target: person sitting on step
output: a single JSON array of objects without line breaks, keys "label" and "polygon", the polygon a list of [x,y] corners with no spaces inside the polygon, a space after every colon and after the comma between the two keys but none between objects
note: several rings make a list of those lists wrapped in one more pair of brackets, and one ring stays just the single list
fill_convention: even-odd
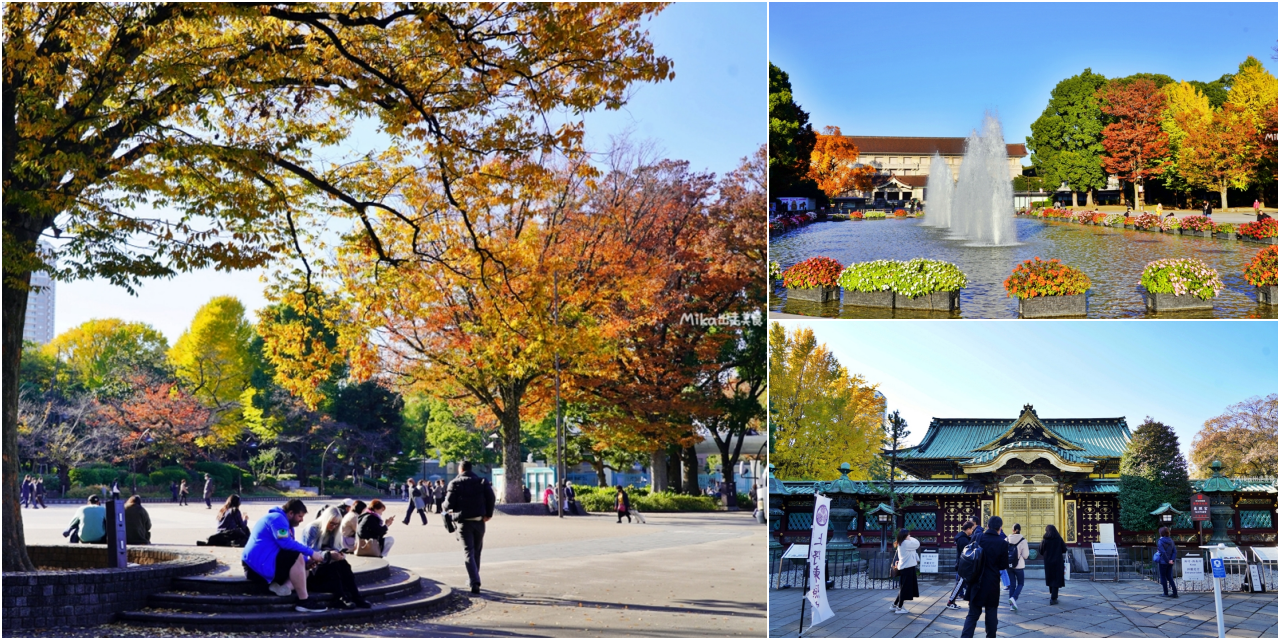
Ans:
[{"label": "person sitting on step", "polygon": [[342,514],[339,507],[327,507],[320,510],[317,516],[302,532],[301,542],[316,551],[329,550],[339,550],[343,548],[339,530]]},{"label": "person sitting on step", "polygon": [[98,495],[91,495],[87,500],[86,504],[78,509],[62,535],[69,538],[72,543],[104,543],[106,539],[106,511]]},{"label": "person sitting on step", "polygon": [[227,499],[217,514],[217,531],[205,541],[197,541],[197,546],[213,546],[244,547],[249,538],[250,530],[247,520],[240,509],[242,499],[236,494],[231,494]]},{"label": "person sitting on step", "polygon": [[300,612],[323,612],[328,608],[310,598],[307,585],[308,567],[318,565],[323,559],[312,549],[294,539],[294,528],[302,522],[306,515],[307,509],[301,499],[289,499],[283,507],[274,507],[255,523],[242,556],[245,575],[250,581],[265,584],[272,593],[283,597],[296,590],[298,600],[294,609]]},{"label": "person sitting on step", "polygon": [[395,523],[394,517],[384,522],[383,517],[386,507],[380,499],[373,499],[364,513],[359,516],[357,527],[357,556],[386,557],[392,546],[394,539],[386,535],[390,525]]},{"label": "person sitting on step", "polygon": [[343,517],[340,523],[339,529],[344,553],[354,553],[356,549],[358,519],[360,515],[364,513],[367,508],[366,502],[359,500],[355,500],[351,508]]}]

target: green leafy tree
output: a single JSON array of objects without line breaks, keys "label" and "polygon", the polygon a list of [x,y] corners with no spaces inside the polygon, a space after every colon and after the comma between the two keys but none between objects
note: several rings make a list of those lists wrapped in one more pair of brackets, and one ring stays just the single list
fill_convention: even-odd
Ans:
[{"label": "green leafy tree", "polygon": [[1171,427],[1148,418],[1133,432],[1131,440],[1121,459],[1119,501],[1121,526],[1132,531],[1152,531],[1159,525],[1150,512],[1166,501],[1181,510],[1186,508],[1192,494],[1187,463],[1181,452],[1178,438]]},{"label": "green leafy tree", "polygon": [[1194,81],[1189,81],[1189,84],[1206,96],[1212,108],[1216,110],[1221,108],[1226,102],[1235,77],[1235,74],[1225,74],[1216,80],[1210,82]]},{"label": "green leafy tree", "polygon": [[807,113],[794,100],[788,74],[770,62],[769,69],[769,188],[771,197],[787,196],[820,198],[825,203],[826,197],[812,179],[808,177],[811,155],[817,140]]},{"label": "green leafy tree", "polygon": [[176,376],[186,390],[222,416],[211,435],[203,444],[221,446],[229,444],[240,432],[239,412],[241,396],[249,386],[251,377],[258,364],[251,351],[253,328],[245,317],[245,307],[233,296],[219,296],[212,299],[198,310],[189,328],[179,337],[169,354]]},{"label": "green leafy tree", "polygon": [[1076,192],[1088,191],[1087,204],[1092,205],[1093,190],[1106,186],[1106,175],[1101,164],[1104,148],[1102,144],[1103,116],[1096,93],[1108,80],[1086,68],[1082,73],[1059,82],[1052,91],[1049,103],[1040,117],[1031,125],[1032,135],[1027,138],[1027,146],[1032,152],[1031,159],[1046,188],[1055,190],[1064,182],[1072,191],[1072,204],[1077,205]]},{"label": "green leafy tree", "polygon": [[111,318],[88,321],[59,335],[42,349],[46,355],[62,363],[61,371],[70,375],[60,386],[82,389],[101,397],[122,397],[130,394],[128,378],[136,373],[159,375],[167,374],[166,355],[168,344],[164,335],[146,323],[132,322]]},{"label": "green leafy tree", "polygon": [[392,450],[398,442],[404,425],[404,402],[400,395],[374,379],[343,387],[338,393],[333,404],[332,415],[338,424],[338,437],[342,438],[341,459],[353,468],[353,476],[357,469],[368,469],[380,466],[388,460],[387,451]]}]

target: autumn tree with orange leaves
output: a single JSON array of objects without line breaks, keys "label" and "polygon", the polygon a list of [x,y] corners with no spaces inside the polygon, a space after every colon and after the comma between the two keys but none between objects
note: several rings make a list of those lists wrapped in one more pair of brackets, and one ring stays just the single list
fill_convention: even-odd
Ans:
[{"label": "autumn tree with orange leaves", "polygon": [[[1219,192],[1221,208],[1226,209],[1228,187],[1242,189],[1247,187],[1258,166],[1261,153],[1256,129],[1244,115],[1242,108],[1228,101],[1207,120],[1184,119],[1183,125],[1187,135],[1178,152],[1178,165],[1183,176],[1192,186],[1214,189]],[[1268,145],[1274,149],[1275,143]]]},{"label": "autumn tree with orange leaves", "polygon": [[1158,160],[1168,152],[1168,135],[1161,126],[1166,95],[1149,78],[1128,82],[1110,82],[1097,91],[1101,111],[1113,120],[1103,129],[1104,169],[1119,179],[1134,183],[1134,205],[1139,206],[1142,179],[1161,172]]},{"label": "autumn tree with orange leaves", "polygon": [[[489,191],[495,184],[524,179],[508,170],[490,175],[488,166],[514,167],[520,158],[581,153],[584,124],[558,115],[622,107],[633,84],[671,78],[671,61],[655,54],[642,21],[663,9],[661,4],[605,3],[512,3],[497,5],[453,3],[119,3],[7,4],[3,17],[3,483],[3,566],[6,571],[34,570],[25,548],[18,492],[16,424],[21,343],[31,272],[45,268],[60,280],[96,277],[125,287],[199,268],[241,269],[258,267],[289,252],[299,260],[304,293],[320,268],[302,248],[309,231],[351,229],[383,266],[451,265],[451,251],[471,251],[476,269],[458,268],[454,275],[482,288],[502,288],[503,255],[485,241],[489,211],[505,196]],[[361,148],[342,158],[354,120],[371,118],[390,141],[385,148]],[[58,239],[57,266],[36,252],[37,241],[46,234]],[[396,229],[380,235],[377,214],[394,218]],[[174,216],[152,216],[148,205],[173,210]]]},{"label": "autumn tree with orange leaves", "polygon": [[872,189],[875,169],[869,166],[858,166],[857,161],[860,152],[851,139],[842,135],[839,127],[826,126],[821,134],[817,134],[817,141],[810,156],[809,177],[815,181],[821,190],[830,197],[835,197],[853,190],[867,191]]}]

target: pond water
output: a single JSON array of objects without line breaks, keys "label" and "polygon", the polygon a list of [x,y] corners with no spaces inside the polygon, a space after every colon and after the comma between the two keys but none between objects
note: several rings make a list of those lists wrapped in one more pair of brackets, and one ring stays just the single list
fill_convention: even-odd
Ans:
[{"label": "pond water", "polygon": [[[969,286],[961,291],[959,313],[950,314],[844,306],[832,301],[824,304],[786,300],[785,288],[777,287],[770,299],[770,310],[812,316],[851,318],[1017,318],[1017,298],[1007,297],[1002,283],[1020,262],[1036,257],[1046,260],[1055,258],[1086,273],[1092,282],[1088,297],[1088,318],[1277,318],[1277,306],[1258,304],[1254,287],[1243,280],[1242,271],[1256,253],[1266,246],[1258,243],[1211,239],[1019,218],[1015,220],[1018,245],[986,248],[947,238],[948,231],[922,226],[922,219],[819,222],[770,238],[769,257],[785,268],[809,257],[826,256],[845,264],[880,259],[906,260],[921,257],[955,263],[967,275]],[[1139,278],[1148,261],[1178,258],[1197,258],[1218,271],[1226,287],[1214,301],[1214,309],[1153,314],[1146,312]]]}]

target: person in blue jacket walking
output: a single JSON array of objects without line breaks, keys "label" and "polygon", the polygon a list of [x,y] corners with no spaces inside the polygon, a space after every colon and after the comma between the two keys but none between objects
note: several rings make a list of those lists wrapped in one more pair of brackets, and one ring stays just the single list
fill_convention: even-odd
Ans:
[{"label": "person in blue jacket walking", "polygon": [[294,528],[302,522],[308,512],[303,502],[297,498],[289,500],[283,507],[274,507],[255,523],[243,553],[242,560],[246,577],[253,581],[265,583],[270,591],[279,596],[286,596],[295,590],[299,599],[294,608],[300,612],[323,612],[328,608],[311,600],[307,588],[307,568],[318,563],[319,559],[314,557],[316,551],[294,539]]}]

